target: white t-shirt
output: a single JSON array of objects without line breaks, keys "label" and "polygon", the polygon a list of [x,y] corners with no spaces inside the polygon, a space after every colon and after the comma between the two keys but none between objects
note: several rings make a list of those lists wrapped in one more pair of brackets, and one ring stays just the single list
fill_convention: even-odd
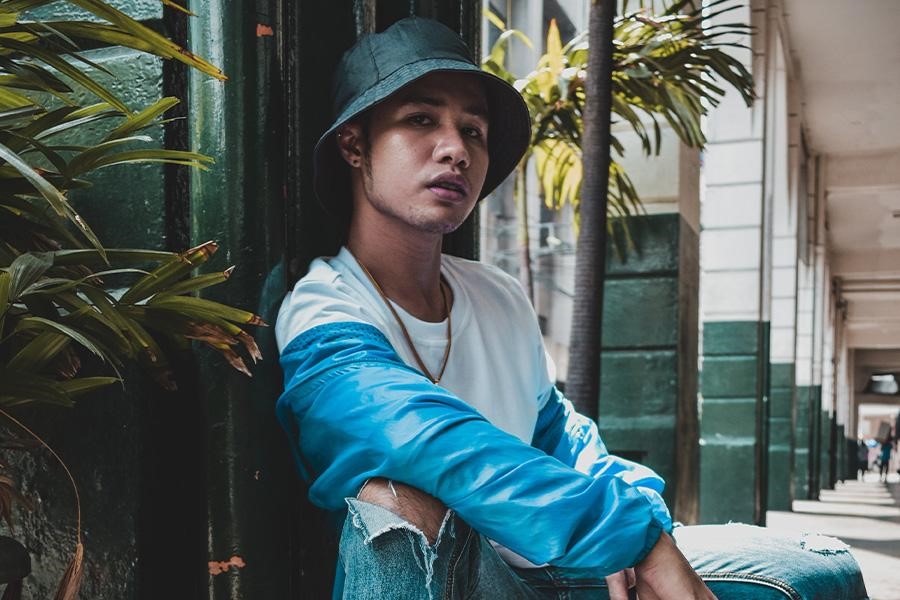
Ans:
[{"label": "white t-shirt", "polygon": [[[496,427],[530,444],[539,411],[549,398],[554,379],[552,363],[546,355],[533,308],[516,280],[493,266],[443,254],[441,271],[452,291],[452,347],[440,385],[473,407]],[[349,250],[342,248],[336,257],[313,260],[307,273],[284,298],[276,322],[275,331],[279,352],[298,335],[314,327],[328,323],[359,322],[371,324],[384,334],[402,360],[414,368],[418,367],[402,331],[380,296]],[[432,373],[439,373],[447,342],[447,322],[433,323],[419,320],[394,303],[423,361]],[[536,566],[507,549],[497,546],[499,552],[509,564],[526,567]]]}]

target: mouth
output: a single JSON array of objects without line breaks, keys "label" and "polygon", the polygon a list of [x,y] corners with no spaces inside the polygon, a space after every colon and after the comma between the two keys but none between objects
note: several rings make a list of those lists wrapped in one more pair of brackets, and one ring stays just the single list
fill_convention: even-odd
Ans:
[{"label": "mouth", "polygon": [[465,178],[457,174],[447,173],[436,177],[430,180],[425,186],[441,199],[456,201],[466,198],[469,194],[470,189],[468,183]]}]

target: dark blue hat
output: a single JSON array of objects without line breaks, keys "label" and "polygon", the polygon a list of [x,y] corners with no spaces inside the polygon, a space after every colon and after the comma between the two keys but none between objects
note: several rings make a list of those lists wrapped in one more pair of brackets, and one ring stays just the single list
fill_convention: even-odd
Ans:
[{"label": "dark blue hat", "polygon": [[488,139],[489,166],[479,199],[484,197],[499,185],[514,168],[527,148],[530,138],[530,119],[526,105],[520,94],[505,81],[482,70],[470,55],[467,46],[457,34],[437,21],[416,17],[408,17],[395,23],[381,33],[363,35],[343,56],[337,68],[333,93],[335,120],[315,146],[315,192],[326,210],[335,202],[334,196],[340,185],[346,186],[343,161],[335,143],[335,132],[342,125],[390,96],[408,84],[430,73],[444,71],[471,73],[483,81],[488,101],[490,132]]}]

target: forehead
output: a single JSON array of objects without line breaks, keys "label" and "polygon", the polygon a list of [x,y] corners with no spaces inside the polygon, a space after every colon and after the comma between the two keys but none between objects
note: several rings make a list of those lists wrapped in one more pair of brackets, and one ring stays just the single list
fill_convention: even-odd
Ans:
[{"label": "forehead", "polygon": [[438,103],[443,105],[448,104],[458,104],[466,111],[487,118],[488,114],[488,102],[482,78],[472,73],[464,73],[448,71],[439,71],[428,74],[412,82],[397,92],[390,98],[390,102],[402,104],[413,102]]}]

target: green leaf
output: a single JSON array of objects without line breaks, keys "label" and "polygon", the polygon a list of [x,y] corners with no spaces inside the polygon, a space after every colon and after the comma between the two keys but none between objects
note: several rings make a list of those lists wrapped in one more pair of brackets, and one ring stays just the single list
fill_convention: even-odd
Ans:
[{"label": "green leaf", "polygon": [[37,335],[6,363],[6,367],[13,372],[37,372],[41,370],[67,346],[71,340],[68,336],[53,331],[46,331]]},{"label": "green leaf", "polygon": [[11,277],[9,273],[5,271],[0,271],[0,339],[3,339],[3,329],[5,318],[9,308]]},{"label": "green leaf", "polygon": [[121,296],[120,302],[124,304],[136,303],[149,297],[173,283],[188,275],[193,268],[202,264],[217,250],[218,246],[212,242],[206,242],[181,254],[175,255],[169,255],[169,260],[154,270],[137,282]]},{"label": "green leaf", "polygon": [[34,187],[54,208],[60,216],[67,215],[67,202],[62,193],[53,186],[43,177],[39,174],[18,155],[0,142],[0,159],[4,160],[30,182]]},{"label": "green leaf", "polygon": [[4,46],[40,60],[56,69],[61,73],[124,113],[130,112],[127,106],[106,88],[59,56],[36,45],[22,43],[6,38],[0,37],[0,47]]},{"label": "green leaf", "polygon": [[123,379],[116,377],[92,376],[94,377],[79,377],[59,383],[59,387],[68,395],[72,397],[87,393],[117,383],[121,383]]},{"label": "green leaf", "polygon": [[164,57],[175,59],[221,80],[226,80],[225,76],[220,69],[182,48],[170,40],[141,24],[120,11],[100,0],[67,0],[72,4],[84,9],[108,21],[113,25],[141,40],[148,45],[149,51]]},{"label": "green leaf", "polygon": [[26,163],[14,152],[0,142],[0,159],[5,160],[31,183],[60,215],[66,217],[76,225],[96,249],[103,255],[104,251],[99,240],[90,228],[81,218],[69,204],[64,196],[58,190]]},{"label": "green leaf", "polygon": [[51,330],[64,335],[73,340],[103,360],[107,362],[107,357],[99,347],[91,340],[87,336],[73,328],[58,322],[35,316],[30,316],[19,320],[15,331],[40,330],[48,331]]},{"label": "green leaf", "polygon": [[489,20],[489,22],[499,29],[501,32],[506,31],[506,26],[500,17],[489,8],[486,5],[482,10],[482,15]]},{"label": "green leaf", "polygon": [[158,162],[191,166],[205,170],[209,169],[205,163],[212,163],[213,159],[208,156],[193,152],[161,149],[148,149],[146,150],[139,150],[125,151],[101,157],[92,163],[92,168],[97,169],[125,163],[144,162]]},{"label": "green leaf", "polygon": [[170,286],[165,291],[166,294],[177,295],[195,292],[226,281],[229,277],[233,267],[227,270],[222,272],[200,275]]},{"label": "green leaf", "polygon": [[24,290],[40,279],[49,268],[53,266],[53,262],[52,255],[45,253],[25,253],[16,258],[9,267],[10,283],[8,296],[12,301],[16,301]]},{"label": "green leaf", "polygon": [[255,325],[262,324],[261,319],[253,313],[206,299],[186,296],[175,296],[163,294],[159,294],[148,300],[146,307],[151,308],[169,310],[183,314],[195,316],[199,318],[213,317],[223,319],[237,323]]},{"label": "green leaf", "polygon": [[179,99],[174,97],[162,97],[153,104],[133,115],[111,132],[106,138],[108,140],[120,139],[130,135],[148,126],[161,115],[179,103]]},{"label": "green leaf", "polygon": [[0,369],[0,406],[6,407],[33,402],[40,402],[67,407],[71,407],[74,403],[59,383],[51,379],[31,374],[18,373],[9,368]]}]

